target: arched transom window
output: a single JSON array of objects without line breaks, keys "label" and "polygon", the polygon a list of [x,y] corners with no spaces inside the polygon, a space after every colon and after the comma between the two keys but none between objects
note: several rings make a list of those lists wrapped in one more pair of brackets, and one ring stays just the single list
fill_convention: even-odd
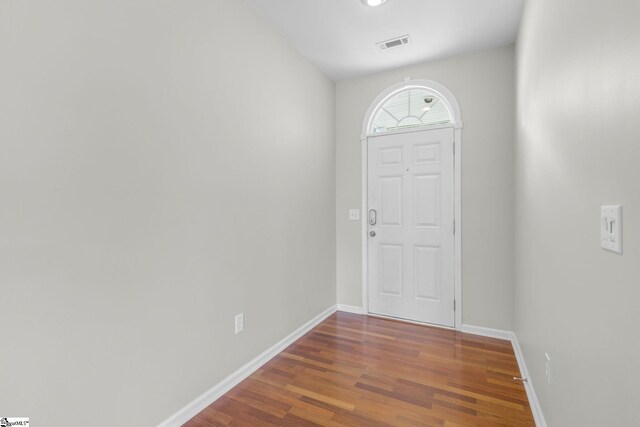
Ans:
[{"label": "arched transom window", "polygon": [[436,96],[424,89],[416,88],[407,89],[395,94],[381,104],[374,116],[369,132],[374,133],[384,132],[408,128],[421,127],[441,124],[452,123],[451,115],[443,101]]}]

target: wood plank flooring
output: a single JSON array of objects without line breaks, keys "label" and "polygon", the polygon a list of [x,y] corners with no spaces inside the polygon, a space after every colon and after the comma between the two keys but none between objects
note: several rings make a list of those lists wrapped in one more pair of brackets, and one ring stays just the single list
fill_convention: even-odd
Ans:
[{"label": "wood plank flooring", "polygon": [[512,378],[520,375],[510,342],[471,335],[453,331],[390,320],[339,312],[331,316],[187,423],[186,427],[233,426],[436,426],[450,427],[469,426],[535,426],[523,385]]}]

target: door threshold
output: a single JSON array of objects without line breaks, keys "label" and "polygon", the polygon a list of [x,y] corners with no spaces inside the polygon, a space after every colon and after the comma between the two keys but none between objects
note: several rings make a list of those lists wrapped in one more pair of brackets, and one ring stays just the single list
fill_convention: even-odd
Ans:
[{"label": "door threshold", "polygon": [[369,313],[364,313],[365,315],[378,318],[389,320],[400,321],[398,322],[413,324],[423,326],[438,328],[452,331],[456,331],[455,327],[453,327],[431,323],[412,320],[403,318],[385,315],[375,313],[367,312]]}]

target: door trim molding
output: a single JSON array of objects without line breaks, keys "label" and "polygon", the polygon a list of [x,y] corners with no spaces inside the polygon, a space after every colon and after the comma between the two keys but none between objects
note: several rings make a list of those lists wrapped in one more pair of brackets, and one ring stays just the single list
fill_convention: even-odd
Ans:
[{"label": "door trim molding", "polygon": [[[369,107],[363,121],[361,137],[361,238],[362,268],[362,307],[364,315],[369,313],[368,289],[368,241],[367,237],[368,227],[367,222],[368,200],[368,140],[373,137],[399,133],[425,131],[445,127],[453,127],[454,133],[454,211],[455,228],[454,245],[454,285],[455,305],[454,328],[458,330],[462,328],[462,229],[461,171],[462,161],[462,123],[459,104],[454,94],[442,84],[434,81],[423,79],[408,79],[387,88],[379,94]],[[452,123],[445,126],[424,127],[410,130],[370,134],[369,129],[374,115],[382,103],[395,94],[409,88],[420,88],[432,93],[440,98],[445,104],[451,115]]]}]

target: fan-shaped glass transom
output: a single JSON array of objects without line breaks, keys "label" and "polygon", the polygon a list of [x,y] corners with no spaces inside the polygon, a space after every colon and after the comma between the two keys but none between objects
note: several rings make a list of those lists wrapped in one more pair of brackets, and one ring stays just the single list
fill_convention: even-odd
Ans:
[{"label": "fan-shaped glass transom", "polygon": [[408,89],[393,96],[383,103],[374,115],[370,132],[375,133],[384,132],[402,129],[429,126],[433,125],[451,123],[451,116],[445,104],[437,97],[423,89]]}]

